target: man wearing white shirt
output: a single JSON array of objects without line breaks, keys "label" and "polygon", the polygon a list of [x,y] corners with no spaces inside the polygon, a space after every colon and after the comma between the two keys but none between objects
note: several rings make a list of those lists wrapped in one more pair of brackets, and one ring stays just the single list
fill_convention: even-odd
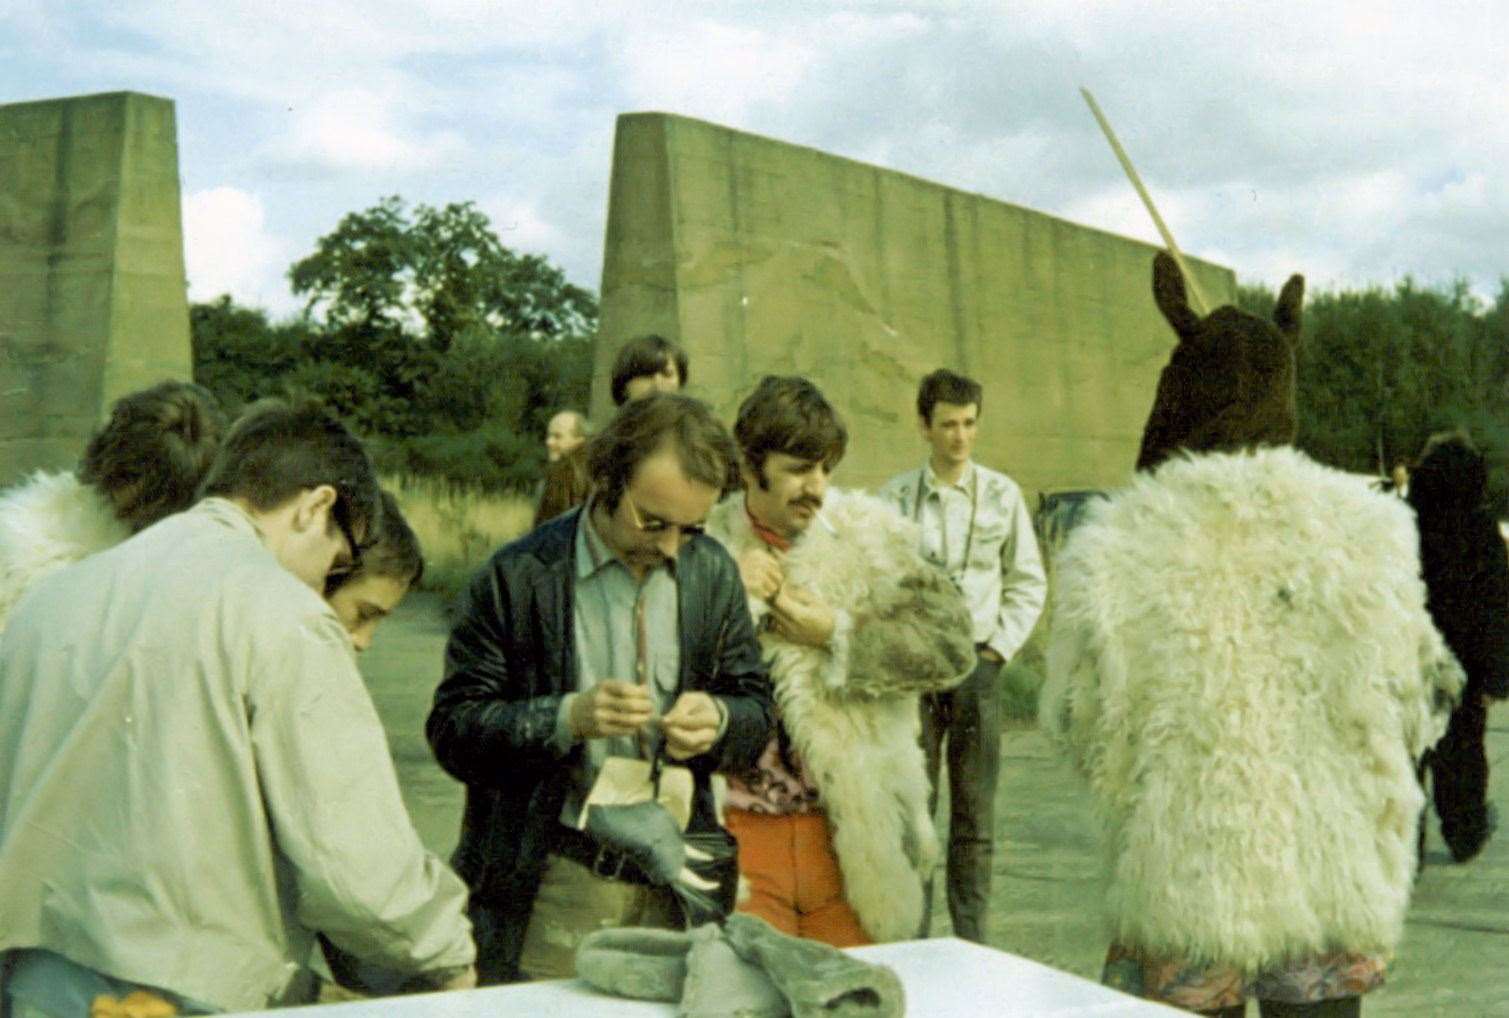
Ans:
[{"label": "man wearing white shirt", "polygon": [[946,572],[963,593],[973,621],[979,663],[968,680],[956,689],[923,697],[922,730],[935,806],[941,760],[947,754],[951,802],[947,862],[948,903],[955,936],[984,943],[994,842],[994,801],[999,767],[1001,730],[999,672],[1027,640],[1043,608],[1047,584],[1029,513],[1019,486],[1007,476],[971,461],[982,400],[981,384],[943,368],[922,379],[917,400],[919,429],[931,452],[923,467],[896,476],[881,491],[902,514],[920,524],[922,553]]}]

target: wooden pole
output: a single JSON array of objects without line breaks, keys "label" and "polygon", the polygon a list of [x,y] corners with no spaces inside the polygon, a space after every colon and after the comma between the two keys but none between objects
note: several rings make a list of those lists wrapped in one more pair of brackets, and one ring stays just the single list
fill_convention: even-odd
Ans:
[{"label": "wooden pole", "polygon": [[1080,91],[1107,139],[1114,153],[1150,215],[1170,255],[1175,259],[1187,284],[1192,306],[1196,313],[1203,316],[1209,313],[1210,306],[1167,226],[1157,210],[1141,179],[1096,101],[1087,88],[1081,87]]}]

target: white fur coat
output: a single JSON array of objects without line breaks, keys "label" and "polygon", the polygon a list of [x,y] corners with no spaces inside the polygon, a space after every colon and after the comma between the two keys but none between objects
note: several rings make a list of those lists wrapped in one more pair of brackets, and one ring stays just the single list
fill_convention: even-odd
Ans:
[{"label": "white fur coat", "polygon": [[[944,575],[919,557],[917,528],[879,499],[860,493],[829,491],[821,517],[784,557],[785,584],[805,589],[839,611],[838,628],[827,650],[796,645],[760,627],[781,720],[817,786],[830,826],[847,898],[867,933],[878,943],[915,937],[921,923],[923,883],[937,859],[937,838],[928,810],[929,788],[919,739],[919,693],[952,687],[968,676],[975,662],[970,619],[962,599]],[[750,526],[742,494],[716,506],[707,528],[736,558],[760,542]],[[769,610],[762,601],[749,601],[758,628]]]},{"label": "white fur coat", "polygon": [[1416,821],[1424,802],[1413,763],[1439,736],[1462,675],[1426,614],[1412,517],[1403,502],[1368,490],[1363,481],[1317,464],[1291,448],[1175,459],[1094,509],[1057,558],[1048,668],[1039,714],[1042,725],[1064,740],[1090,784],[1107,839],[1110,919],[1117,940],[1161,955],[1259,970],[1283,959],[1328,949],[1391,952],[1400,938],[1412,883]]},{"label": "white fur coat", "polygon": [[118,543],[130,535],[129,527],[117,519],[111,505],[94,487],[80,483],[73,473],[38,473],[0,495],[0,632],[4,629],[11,610],[30,586],[46,574]]}]

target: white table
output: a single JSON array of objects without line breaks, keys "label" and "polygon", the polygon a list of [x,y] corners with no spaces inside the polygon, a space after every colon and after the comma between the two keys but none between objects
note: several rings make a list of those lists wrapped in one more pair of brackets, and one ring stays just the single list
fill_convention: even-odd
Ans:
[{"label": "white table", "polygon": [[[978,1018],[982,1016],[1094,1018],[1105,1016],[1159,1018],[1187,1013],[1124,995],[1098,984],[1015,955],[952,938],[940,938],[852,949],[854,956],[893,967],[904,985],[908,1014],[922,1018]],[[260,1012],[270,1018],[313,1018],[316,1011],[321,1018],[500,1018],[507,1016],[530,1018],[674,1018],[674,1005],[626,1000],[600,995],[578,980],[561,980],[455,992]]]}]

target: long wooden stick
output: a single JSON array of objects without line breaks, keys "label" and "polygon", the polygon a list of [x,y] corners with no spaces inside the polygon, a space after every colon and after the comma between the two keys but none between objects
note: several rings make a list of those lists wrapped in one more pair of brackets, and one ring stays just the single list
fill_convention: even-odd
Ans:
[{"label": "long wooden stick", "polygon": [[1141,179],[1096,101],[1087,88],[1081,87],[1080,91],[1107,139],[1114,153],[1150,215],[1167,249],[1178,265],[1188,287],[1192,305],[1197,314],[1203,316],[1209,312],[1210,306],[1168,228],[1155,206]]}]

